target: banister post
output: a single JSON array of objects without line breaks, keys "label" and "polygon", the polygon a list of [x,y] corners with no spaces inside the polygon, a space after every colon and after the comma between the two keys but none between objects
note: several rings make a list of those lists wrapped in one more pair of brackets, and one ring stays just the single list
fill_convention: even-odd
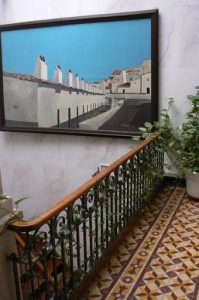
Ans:
[{"label": "banister post", "polygon": [[16,293],[15,284],[13,269],[12,265],[10,261],[8,261],[8,256],[12,253],[16,253],[16,244],[13,232],[7,229],[7,225],[13,217],[13,214],[11,213],[13,210],[12,202],[11,198],[8,198],[4,200],[1,200],[0,205],[0,271],[0,299],[7,300],[17,300],[21,298],[20,295],[20,290],[17,297]]}]

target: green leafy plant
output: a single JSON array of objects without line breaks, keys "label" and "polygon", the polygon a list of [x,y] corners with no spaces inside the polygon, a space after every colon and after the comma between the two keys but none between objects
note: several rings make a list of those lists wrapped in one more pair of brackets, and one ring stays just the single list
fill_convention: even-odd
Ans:
[{"label": "green leafy plant", "polygon": [[170,110],[174,102],[173,98],[170,98],[168,102],[168,108],[161,111],[160,118],[160,122],[149,123],[145,123],[143,128],[140,128],[143,136],[133,138],[133,140],[137,140],[146,139],[153,135],[159,130],[163,130],[163,134],[159,137],[163,140],[162,146],[162,150],[166,152],[171,160],[172,164],[174,164],[180,172],[199,172],[199,85],[196,88],[196,95],[186,96],[190,103],[190,108],[186,115],[186,119],[181,125],[176,128],[173,127],[170,120]]},{"label": "green leafy plant", "polygon": [[10,197],[6,195],[0,195],[0,209],[2,209],[6,212],[11,214],[12,216],[13,214],[14,219],[20,220],[24,220],[17,214],[18,209],[19,211],[19,206],[23,201],[27,199],[27,197],[25,197],[18,199],[14,201],[15,209],[16,210],[11,210],[4,207],[3,205],[3,201],[9,199]]}]

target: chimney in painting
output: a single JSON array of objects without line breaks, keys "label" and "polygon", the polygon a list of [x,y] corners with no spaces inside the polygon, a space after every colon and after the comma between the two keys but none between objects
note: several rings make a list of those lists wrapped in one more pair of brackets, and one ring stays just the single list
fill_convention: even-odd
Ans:
[{"label": "chimney in painting", "polygon": [[54,73],[53,81],[57,83],[62,84],[62,73],[60,65],[57,65],[55,70]]},{"label": "chimney in painting", "polygon": [[127,77],[126,70],[124,70],[121,72],[122,82],[123,84],[127,82]]},{"label": "chimney in painting", "polygon": [[83,77],[79,82],[79,88],[82,90],[84,90],[84,82]]},{"label": "chimney in painting", "polygon": [[65,82],[68,87],[73,87],[73,75],[71,69],[69,69],[66,75],[66,81]]},{"label": "chimney in painting", "polygon": [[85,91],[88,91],[88,84],[89,83],[85,82]]},{"label": "chimney in painting", "polygon": [[80,84],[78,74],[76,74],[74,80],[74,88],[79,89],[80,88]]},{"label": "chimney in painting", "polygon": [[41,55],[37,58],[37,60],[35,68],[34,73],[33,75],[38,78],[42,80],[46,80],[48,79],[47,72],[47,65],[45,61],[45,57]]}]

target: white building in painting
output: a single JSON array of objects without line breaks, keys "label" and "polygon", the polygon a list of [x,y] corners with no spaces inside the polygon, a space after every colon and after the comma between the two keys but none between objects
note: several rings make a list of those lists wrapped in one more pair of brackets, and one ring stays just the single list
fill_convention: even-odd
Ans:
[{"label": "white building in painting", "polygon": [[62,84],[62,73],[60,65],[57,65],[55,71],[54,72],[53,81],[56,83]]},{"label": "white building in painting", "polygon": [[46,64],[44,56],[42,56],[40,55],[37,59],[36,65],[34,71],[33,75],[39,79],[44,80],[48,80],[48,73],[47,75],[48,71],[47,64]]},{"label": "white building in painting", "polygon": [[[38,56],[33,76],[25,74],[3,73],[4,87],[5,109],[6,119],[9,124],[25,124],[26,126],[37,127],[52,127],[57,126],[57,113],[59,110],[59,115],[60,123],[67,122],[69,118],[68,109],[70,109],[70,118],[73,119],[77,117],[77,106],[80,114],[89,111],[106,104],[105,94],[103,90],[103,85],[96,86],[83,80],[79,80],[78,73],[74,77],[71,69],[69,69],[66,75],[66,79],[64,83],[62,81],[62,72],[61,67],[57,65],[53,74],[53,81],[48,80],[47,71],[48,67],[43,56]],[[15,95],[11,97],[10,95]]]},{"label": "white building in painting", "polygon": [[[73,88],[87,92],[91,93],[116,94],[116,93],[123,94],[134,94],[151,95],[151,60],[145,60],[141,66],[138,66],[121,70],[114,70],[109,77],[101,81],[97,82],[89,83],[83,80],[83,77],[80,81],[78,74],[74,76],[71,69],[68,70],[64,84],[68,87]],[[35,68],[34,76],[42,80],[47,80],[47,66],[45,62],[45,58],[43,56],[39,56]],[[57,83],[62,84],[62,73],[61,69],[58,64],[54,73],[53,81]]]},{"label": "white building in painting", "polygon": [[73,87],[77,89],[81,88],[80,87],[78,74],[76,74],[74,78],[74,79],[73,83],[74,81]]},{"label": "white building in painting", "polygon": [[147,94],[151,94],[151,72],[147,73],[142,75],[142,93]]},{"label": "white building in painting", "polygon": [[118,87],[118,93],[123,93],[123,94],[127,93],[140,94],[142,93],[141,84],[141,76],[140,78],[123,84],[119,86]]},{"label": "white building in painting", "polygon": [[152,72],[151,71],[151,60],[145,60],[143,63],[143,67],[146,75],[147,72],[148,73]]},{"label": "white building in painting", "polygon": [[102,81],[105,85],[105,93],[110,94],[110,93],[135,94],[141,94],[150,95],[151,93],[151,60],[145,60],[142,65],[138,67],[134,67],[123,70],[117,70],[113,71],[111,75],[107,81]]},{"label": "white building in painting", "polygon": [[79,88],[82,90],[84,90],[84,82],[83,77],[80,81],[79,79]]},{"label": "white building in painting", "polygon": [[69,69],[66,75],[66,79],[65,82],[66,86],[71,87],[73,87],[73,74],[71,70],[72,69]]},{"label": "white building in painting", "polygon": [[[78,73],[74,76],[71,69],[68,70],[64,84],[62,81],[62,72],[61,67],[57,65],[53,75],[53,81],[48,80],[48,69],[44,56],[38,56],[33,76],[25,74],[4,73],[4,84],[5,90],[4,92],[6,117],[9,122],[21,122],[29,126],[38,127],[53,127],[57,125],[57,113],[59,110],[59,119],[62,124],[66,123],[69,117],[67,115],[68,109],[70,109],[71,120],[77,117],[77,107],[80,114],[103,106],[102,112],[105,107],[109,106],[109,110],[115,112],[120,109],[121,104],[126,100],[140,99],[151,100],[151,60],[145,60],[141,66],[118,70],[113,71],[109,77],[97,82],[87,82],[82,78],[80,81]],[[27,102],[27,94],[30,95]]]}]

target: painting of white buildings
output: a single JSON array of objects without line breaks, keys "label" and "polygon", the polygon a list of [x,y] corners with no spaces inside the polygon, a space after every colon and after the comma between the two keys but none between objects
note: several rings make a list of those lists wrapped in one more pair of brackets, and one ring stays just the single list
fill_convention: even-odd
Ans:
[{"label": "painting of white buildings", "polygon": [[[90,24],[67,26],[52,28],[32,29],[21,31],[6,32],[2,37],[3,67],[2,74],[5,117],[6,126],[41,128],[58,128],[62,130],[70,129],[94,131],[117,131],[134,132],[146,121],[150,121],[151,91],[151,57],[150,20],[129,20],[120,24],[120,22],[110,22],[106,24],[108,31],[103,29],[103,34],[93,36],[94,30],[102,30],[101,22],[96,25]],[[27,57],[21,57],[21,46],[16,37],[24,37],[24,52]],[[51,43],[53,36],[60,37],[59,46],[55,51]],[[141,26],[139,39],[140,50],[136,38],[137,23]],[[90,37],[91,42],[86,44],[82,42],[86,37]],[[116,38],[121,31],[120,46]],[[13,48],[18,59],[13,60]],[[73,26],[78,26],[78,30],[73,31]],[[37,44],[37,38],[40,33],[41,37]]]},{"label": "painting of white buildings", "polygon": [[73,74],[70,68],[66,73],[66,79],[64,84],[62,81],[62,71],[59,65],[56,66],[53,77],[53,81],[48,80],[47,75],[47,65],[43,56],[38,56],[33,77],[22,74],[14,74],[4,73],[4,83],[5,113],[8,124],[24,125],[28,126],[45,127],[76,128],[91,130],[97,130],[106,123],[108,129],[112,119],[116,112],[119,116],[120,111],[125,114],[124,107],[128,108],[129,103],[135,106],[142,104],[150,105],[151,93],[151,80],[150,61],[144,61],[140,67],[130,68],[123,70],[113,71],[107,80],[105,79],[100,82],[86,83],[83,79],[79,80],[78,74]]}]

